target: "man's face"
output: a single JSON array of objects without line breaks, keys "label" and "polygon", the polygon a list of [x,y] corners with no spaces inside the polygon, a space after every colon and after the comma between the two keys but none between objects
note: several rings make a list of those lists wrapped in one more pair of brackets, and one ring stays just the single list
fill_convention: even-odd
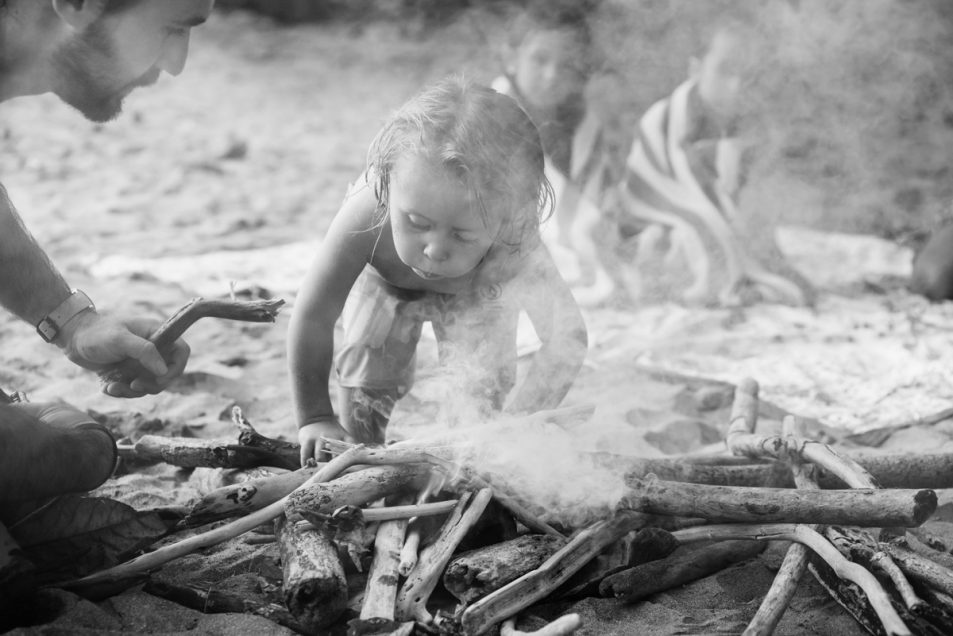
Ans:
[{"label": "man's face", "polygon": [[54,76],[54,91],[63,101],[76,108],[91,120],[101,122],[115,118],[121,110],[123,100],[135,87],[153,84],[163,71],[176,76],[183,70],[187,56],[191,28],[205,21],[212,10],[214,0],[162,0],[140,2],[121,12],[102,16],[89,26],[62,43],[53,54]]}]

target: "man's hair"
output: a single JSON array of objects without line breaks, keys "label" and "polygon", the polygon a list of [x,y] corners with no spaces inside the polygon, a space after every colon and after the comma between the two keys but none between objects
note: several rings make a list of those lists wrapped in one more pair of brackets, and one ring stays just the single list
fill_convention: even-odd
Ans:
[{"label": "man's hair", "polygon": [[565,0],[532,0],[517,10],[516,15],[510,20],[506,30],[506,44],[512,48],[518,48],[529,35],[541,31],[562,30],[571,31],[587,57],[591,56],[594,42],[588,15],[594,11],[595,2],[580,0],[574,2]]},{"label": "man's hair", "polygon": [[388,209],[390,182],[395,164],[402,157],[420,155],[445,168],[449,174],[456,176],[477,202],[484,222],[488,222],[493,212],[502,213],[500,242],[516,247],[531,233],[538,231],[541,215],[551,212],[553,199],[552,188],[545,176],[543,149],[538,131],[528,116],[515,100],[486,86],[469,81],[459,76],[451,76],[425,89],[402,107],[387,121],[370,146],[367,165],[368,181],[374,184],[380,219],[385,219]]}]

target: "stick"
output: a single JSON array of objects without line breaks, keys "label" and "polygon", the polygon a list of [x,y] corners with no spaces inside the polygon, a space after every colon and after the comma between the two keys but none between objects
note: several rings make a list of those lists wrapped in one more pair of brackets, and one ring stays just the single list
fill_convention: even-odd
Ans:
[{"label": "stick", "polygon": [[240,407],[236,405],[232,408],[231,417],[232,421],[239,429],[238,443],[243,446],[248,447],[260,448],[271,452],[275,455],[285,458],[285,463],[290,469],[294,470],[300,467],[300,447],[298,443],[275,439],[260,434],[244,416]]},{"label": "stick", "polygon": [[426,604],[451,556],[468,531],[478,520],[487,506],[493,494],[489,488],[483,488],[472,497],[468,496],[461,497],[457,507],[444,524],[437,539],[421,553],[417,564],[407,577],[397,596],[396,605],[396,615],[399,620],[414,620],[428,625],[434,620],[426,608]]},{"label": "stick", "polygon": [[[226,440],[214,440],[194,438],[144,435],[133,445],[132,454],[135,459],[147,462],[163,462],[176,466],[189,468],[200,467],[223,468],[249,468],[262,465],[274,465],[285,468],[296,469],[301,464],[298,458],[292,463],[287,455],[280,454],[266,448],[245,445]],[[126,452],[124,456],[129,457],[130,453]]]},{"label": "stick", "polygon": [[526,534],[504,542],[468,551],[453,559],[446,568],[443,574],[444,587],[462,603],[466,605],[493,592],[523,575],[538,568],[549,558],[565,545],[566,540],[540,534]]},{"label": "stick", "polygon": [[857,462],[842,456],[825,444],[801,438],[757,435],[752,433],[753,426],[749,426],[751,419],[751,403],[757,401],[758,383],[750,378],[742,380],[736,390],[736,401],[739,405],[740,412],[733,417],[729,426],[726,441],[731,452],[736,455],[743,455],[754,458],[767,458],[784,459],[789,455],[798,455],[802,461],[818,464],[842,480],[851,488],[878,488],[879,486],[870,474]]},{"label": "stick", "polygon": [[619,507],[657,514],[687,517],[699,517],[718,522],[787,523],[810,523],[866,526],[871,527],[921,525],[937,508],[936,492],[930,490],[869,489],[833,490],[796,490],[772,488],[748,488],[700,485],[647,479],[630,481],[631,490],[622,498]]},{"label": "stick", "polygon": [[[285,303],[282,299],[249,301],[208,300],[195,297],[155,330],[149,339],[161,353],[168,350],[177,339],[182,336],[187,329],[199,319],[209,317],[252,322],[274,322],[279,309]],[[136,360],[127,360],[100,373],[101,380],[104,384],[116,381],[129,381],[136,376],[141,367]]]},{"label": "stick", "polygon": [[531,632],[517,631],[515,621],[511,619],[504,621],[500,630],[500,636],[568,636],[574,633],[583,624],[579,614],[572,613],[563,616],[549,623],[541,629]]},{"label": "stick", "polygon": [[875,567],[884,572],[894,585],[908,609],[915,610],[923,604],[900,569],[887,553],[880,549],[877,542],[868,535],[857,530],[848,528],[833,527],[826,529],[824,534],[838,550],[848,558],[869,567]]},{"label": "stick", "polygon": [[322,524],[331,513],[343,506],[360,506],[399,492],[427,478],[430,468],[427,464],[403,464],[393,465],[371,466],[365,469],[343,475],[332,481],[301,486],[290,494],[285,505],[285,512],[289,517],[300,516],[317,525]]},{"label": "stick", "polygon": [[206,613],[246,613],[261,616],[303,634],[305,629],[283,605],[252,600],[232,591],[221,590],[208,586],[151,579],[144,584],[143,591],[157,597],[169,600],[189,608]]},{"label": "stick", "polygon": [[847,560],[826,540],[816,532],[801,524],[767,524],[765,525],[712,525],[676,531],[672,534],[682,543],[709,540],[747,539],[763,541],[796,541],[807,546],[819,556],[833,569],[837,576],[855,583],[863,589],[888,634],[892,636],[907,636],[910,632],[893,607],[889,596],[874,576],[863,567]]},{"label": "stick", "polygon": [[[421,534],[420,523],[415,523],[416,519],[411,519],[408,523],[408,529],[399,559],[398,571],[400,575],[406,577],[417,564]],[[438,481],[434,475],[425,487],[420,490],[416,500],[416,504],[424,504],[434,491],[442,487],[443,480]]]},{"label": "stick", "polygon": [[[763,599],[755,615],[749,623],[742,636],[770,636],[774,631],[790,603],[800,581],[807,569],[810,555],[809,549],[801,543],[793,542],[790,546],[768,592]],[[817,483],[809,474],[809,470],[795,457],[790,458],[791,472],[798,488],[803,489],[818,489]],[[804,429],[803,424],[793,417],[789,416],[782,421],[782,434],[786,436],[803,435]],[[810,529],[817,531],[819,526],[811,524]]]},{"label": "stick", "polygon": [[282,516],[276,522],[276,534],[283,571],[283,596],[286,606],[297,621],[310,632],[322,630],[336,621],[346,609],[348,597],[347,581],[336,544],[323,531],[304,527],[288,520]]},{"label": "stick", "polygon": [[467,634],[483,634],[494,625],[510,617],[551,593],[605,548],[629,532],[645,525],[646,516],[630,511],[617,511],[610,519],[598,522],[579,533],[537,569],[515,580],[473,604],[463,612],[460,618],[461,625]]},{"label": "stick", "polygon": [[735,563],[747,560],[761,553],[765,549],[765,544],[750,541],[735,540],[722,542],[688,551],[683,551],[664,559],[653,561],[627,569],[606,578],[600,585],[599,591],[602,596],[610,596],[627,603],[633,603],[656,593],[686,584],[722,570]]},{"label": "stick", "polygon": [[[74,580],[58,584],[58,587],[69,589],[81,589],[104,583],[112,583],[138,577],[142,574],[159,567],[170,561],[200,549],[210,547],[240,535],[276,518],[283,513],[288,496],[237,520],[204,533],[192,536],[108,569]],[[320,483],[332,480],[353,464],[367,456],[368,450],[362,446],[357,446],[329,462],[299,488],[303,488],[312,483]]]},{"label": "stick", "polygon": [[245,482],[222,487],[210,492],[195,503],[183,521],[184,527],[195,527],[228,517],[244,515],[264,507],[284,497],[300,486],[318,471],[325,464],[320,464],[316,467],[301,469],[283,474],[249,480]]},{"label": "stick", "polygon": [[360,619],[382,618],[388,620],[394,620],[395,604],[398,587],[398,574],[399,556],[407,526],[407,519],[396,519],[381,523],[375,539],[374,556],[368,575],[364,598],[360,614]]}]

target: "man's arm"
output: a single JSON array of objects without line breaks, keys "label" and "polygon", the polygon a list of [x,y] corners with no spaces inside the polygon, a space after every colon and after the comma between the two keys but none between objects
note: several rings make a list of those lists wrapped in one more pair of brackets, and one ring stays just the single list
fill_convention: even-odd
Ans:
[{"label": "man's arm", "polygon": [[[51,341],[62,349],[70,360],[83,368],[99,371],[128,358],[136,359],[144,367],[144,372],[130,383],[111,382],[104,390],[115,397],[138,397],[148,393],[158,393],[184,370],[190,350],[182,339],[175,341],[166,361],[147,338],[162,322],[149,319],[122,320],[97,313],[93,307],[82,304],[74,310],[69,308]],[[0,186],[0,305],[34,326],[55,311],[73,292],[61,274],[25,227],[2,186]]]},{"label": "man's arm", "polygon": [[0,304],[17,316],[29,323],[35,325],[52,311],[70,295],[71,291],[65,280],[25,227],[10,201],[4,188],[0,184]]}]

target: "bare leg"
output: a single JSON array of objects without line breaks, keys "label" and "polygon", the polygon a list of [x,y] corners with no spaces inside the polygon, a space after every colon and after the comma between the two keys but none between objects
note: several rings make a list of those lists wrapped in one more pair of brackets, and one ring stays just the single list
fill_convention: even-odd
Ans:
[{"label": "bare leg", "polygon": [[341,387],[340,394],[339,414],[341,425],[356,442],[368,444],[383,445],[386,440],[386,429],[396,401],[401,397],[397,389],[380,389]]}]

